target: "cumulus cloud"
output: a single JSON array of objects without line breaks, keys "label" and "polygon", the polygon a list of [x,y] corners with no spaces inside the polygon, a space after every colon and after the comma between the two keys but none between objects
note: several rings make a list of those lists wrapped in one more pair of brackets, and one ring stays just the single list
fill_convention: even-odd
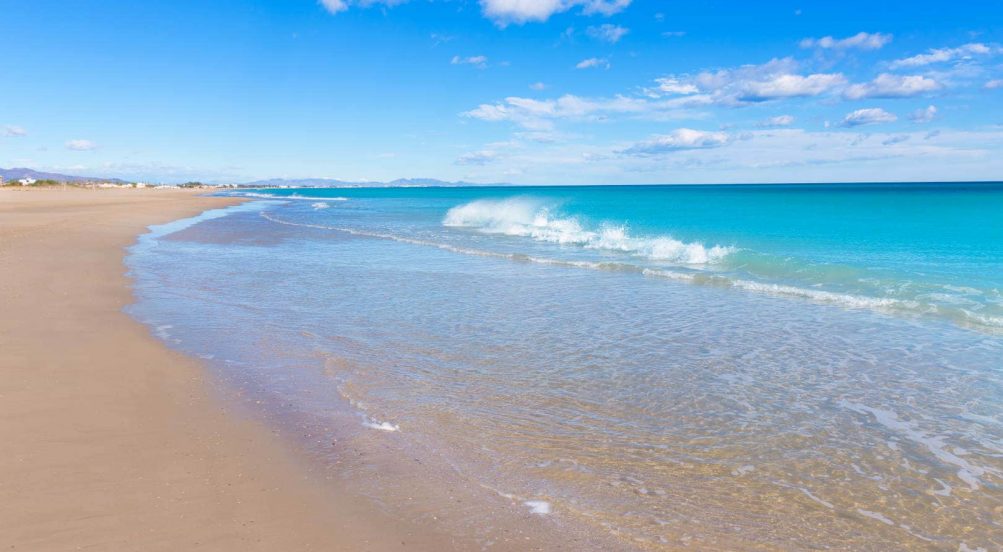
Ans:
[{"label": "cumulus cloud", "polygon": [[546,131],[552,129],[556,120],[600,120],[613,115],[649,116],[655,118],[660,115],[671,115],[690,99],[658,101],[621,96],[610,98],[592,99],[571,95],[565,95],[555,99],[541,100],[519,97],[508,97],[502,103],[490,104],[483,104],[472,110],[461,114],[465,117],[490,122],[511,122],[529,130],[538,131]]},{"label": "cumulus cloud", "polygon": [[481,69],[487,67],[488,57],[481,55],[476,56],[471,56],[467,57],[455,56],[452,58],[450,63],[453,65],[471,65]]},{"label": "cumulus cloud", "polygon": [[600,58],[594,57],[583,60],[576,64],[576,69],[581,69],[598,68],[609,69],[611,66],[609,62],[606,58]]},{"label": "cumulus cloud", "polygon": [[805,75],[797,74],[797,63],[792,58],[774,59],[762,65],[746,65],[736,68],[702,72],[694,76],[686,75],[667,76],[656,81],[659,86],[645,90],[651,96],[656,97],[666,94],[704,94],[714,103],[725,105],[739,105],[778,99],[816,96],[827,93],[845,85],[846,79],[841,73],[817,73]]},{"label": "cumulus cloud", "polygon": [[[693,75],[668,76],[657,80],[654,87],[642,89],[643,96],[619,95],[612,98],[591,99],[567,94],[557,99],[543,100],[510,96],[501,102],[484,104],[461,114],[465,117],[491,122],[508,121],[530,130],[551,130],[556,120],[602,120],[615,115],[657,120],[699,118],[704,115],[703,109],[712,106],[739,106],[776,99],[817,96],[844,86],[846,79],[840,74],[796,74],[796,62],[788,58],[771,61],[762,65],[751,65]],[[593,58],[579,63],[580,68],[606,67],[606,59]]]},{"label": "cumulus cloud", "polygon": [[591,38],[611,43],[616,43],[622,38],[629,33],[629,29],[622,26],[610,24],[604,24],[600,26],[591,26],[587,28],[586,32]]},{"label": "cumulus cloud", "polygon": [[836,39],[831,36],[827,36],[820,38],[805,38],[800,43],[800,47],[805,49],[814,48],[841,50],[853,49],[868,50],[876,50],[881,48],[892,41],[892,35],[880,33],[871,33],[861,32],[857,34],[843,39]]},{"label": "cumulus cloud", "polygon": [[686,95],[699,93],[700,89],[694,84],[690,82],[684,82],[677,78],[660,78],[656,79],[657,87],[657,91],[665,94]]},{"label": "cumulus cloud", "polygon": [[760,101],[781,98],[816,96],[843,84],[846,79],[840,74],[812,74],[807,76],[787,74],[773,76],[765,80],[744,83],[744,92],[738,99],[749,101]]},{"label": "cumulus cloud", "polygon": [[583,14],[588,15],[598,14],[606,16],[611,16],[622,11],[631,4],[632,0],[572,0],[571,3],[581,5]]},{"label": "cumulus cloud", "polygon": [[998,89],[1003,88],[1003,79],[995,79],[987,82],[984,86],[987,89]]},{"label": "cumulus cloud", "polygon": [[3,136],[8,137],[22,137],[27,136],[27,131],[23,128],[19,126],[13,125],[5,125],[0,132]]},{"label": "cumulus cloud", "polygon": [[927,53],[917,55],[893,61],[890,66],[893,68],[918,67],[933,64],[967,60],[976,57],[999,53],[1001,48],[980,43],[969,43],[958,47],[950,48],[929,49]]},{"label": "cumulus cloud", "polygon": [[783,127],[788,126],[794,123],[795,119],[792,115],[778,115],[759,122],[758,126],[766,128],[775,127]]},{"label": "cumulus cloud", "polygon": [[[501,26],[545,21],[555,14],[576,8],[584,15],[599,15],[610,16],[623,10],[631,4],[632,0],[479,0],[484,16],[494,21]],[[318,0],[319,4],[332,14],[337,14],[354,7],[386,6],[391,7],[402,4],[409,0]]]},{"label": "cumulus cloud", "polygon": [[348,9],[348,3],[344,0],[320,0],[321,5],[325,7],[329,12],[334,13],[338,13],[344,11]]},{"label": "cumulus cloud", "polygon": [[703,149],[720,147],[729,143],[732,138],[728,133],[703,131],[685,128],[680,128],[669,134],[652,136],[649,140],[637,143],[620,152],[624,154],[640,156],[657,155],[682,150]]},{"label": "cumulus cloud", "polygon": [[319,0],[319,3],[332,14],[336,14],[347,10],[350,6],[368,7],[376,5],[382,5],[392,7],[406,2],[409,0]]},{"label": "cumulus cloud", "polygon": [[871,82],[851,85],[844,92],[844,97],[853,100],[869,98],[895,98],[908,97],[939,90],[943,86],[937,81],[928,77],[917,75],[905,76],[882,73]]},{"label": "cumulus cloud", "polygon": [[926,123],[932,121],[936,116],[938,110],[935,106],[931,105],[928,107],[916,110],[910,115],[910,119],[914,122],[919,123]]},{"label": "cumulus cloud", "polygon": [[897,120],[896,116],[880,108],[866,108],[854,111],[846,115],[842,122],[842,126],[850,127],[893,122]]},{"label": "cumulus cloud", "polygon": [[545,21],[556,13],[564,12],[577,7],[586,15],[598,14],[609,16],[619,12],[629,6],[632,0],[480,0],[481,7],[484,15],[502,26],[513,23],[517,24]]},{"label": "cumulus cloud", "polygon": [[83,139],[74,139],[66,142],[65,145],[66,148],[74,151],[88,151],[93,150],[97,148],[97,144],[92,141]]}]

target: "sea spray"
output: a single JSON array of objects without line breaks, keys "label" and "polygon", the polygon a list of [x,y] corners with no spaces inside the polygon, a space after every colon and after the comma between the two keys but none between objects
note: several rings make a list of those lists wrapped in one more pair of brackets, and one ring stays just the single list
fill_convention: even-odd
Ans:
[{"label": "sea spray", "polygon": [[686,243],[667,236],[643,237],[632,236],[625,225],[605,224],[595,230],[587,229],[574,217],[556,216],[552,207],[532,198],[512,198],[500,200],[478,200],[449,209],[443,220],[443,226],[471,228],[485,233],[527,237],[537,240],[565,245],[576,245],[589,249],[622,252],[656,261],[665,261],[688,265],[704,265],[720,261],[736,249],[717,245],[710,247],[697,243]]}]

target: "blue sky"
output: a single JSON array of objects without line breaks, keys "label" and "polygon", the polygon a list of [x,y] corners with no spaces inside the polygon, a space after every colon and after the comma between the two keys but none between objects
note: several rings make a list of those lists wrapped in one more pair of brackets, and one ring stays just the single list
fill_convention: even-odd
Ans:
[{"label": "blue sky", "polygon": [[1003,6],[998,2],[767,2],[596,0],[185,0],[150,2],[131,0],[0,0],[3,42],[0,58],[0,165],[156,181],[244,181],[269,177],[326,177],[355,180],[425,177],[534,184],[946,180],[1003,179]]}]

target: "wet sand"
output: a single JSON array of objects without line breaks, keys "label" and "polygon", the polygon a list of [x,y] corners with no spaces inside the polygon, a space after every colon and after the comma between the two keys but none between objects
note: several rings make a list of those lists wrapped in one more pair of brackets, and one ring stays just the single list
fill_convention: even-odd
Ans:
[{"label": "wet sand", "polygon": [[338,495],[317,481],[323,477],[293,456],[268,427],[229,412],[226,403],[215,398],[201,364],[166,348],[121,309],[133,300],[123,262],[124,250],[146,226],[197,214],[206,209],[236,203],[235,199],[202,197],[198,192],[178,190],[90,190],[72,189],[0,190],[0,409],[0,545],[6,550],[381,550],[457,548],[448,537],[413,529],[350,497]]}]

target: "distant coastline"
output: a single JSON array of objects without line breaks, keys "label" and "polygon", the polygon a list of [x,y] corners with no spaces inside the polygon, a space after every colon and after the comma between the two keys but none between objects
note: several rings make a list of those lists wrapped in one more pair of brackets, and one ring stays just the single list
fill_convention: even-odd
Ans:
[{"label": "distant coastline", "polygon": [[833,181],[819,182],[729,182],[713,183],[703,182],[681,183],[636,183],[620,184],[598,183],[564,183],[526,184],[503,182],[481,183],[465,181],[448,181],[431,178],[400,178],[389,181],[353,181],[329,178],[300,178],[296,179],[272,178],[239,183],[231,182],[205,182],[198,180],[183,182],[152,182],[140,180],[124,180],[120,178],[83,176],[40,171],[28,168],[0,169],[0,187],[30,186],[35,187],[58,186],[72,186],[94,188],[148,188],[242,189],[377,188],[480,188],[503,187],[572,187],[579,186],[602,187],[701,186],[817,186],[887,184],[918,185],[975,185],[1003,183],[1003,176],[998,180],[915,181],[882,180],[842,182]]}]

